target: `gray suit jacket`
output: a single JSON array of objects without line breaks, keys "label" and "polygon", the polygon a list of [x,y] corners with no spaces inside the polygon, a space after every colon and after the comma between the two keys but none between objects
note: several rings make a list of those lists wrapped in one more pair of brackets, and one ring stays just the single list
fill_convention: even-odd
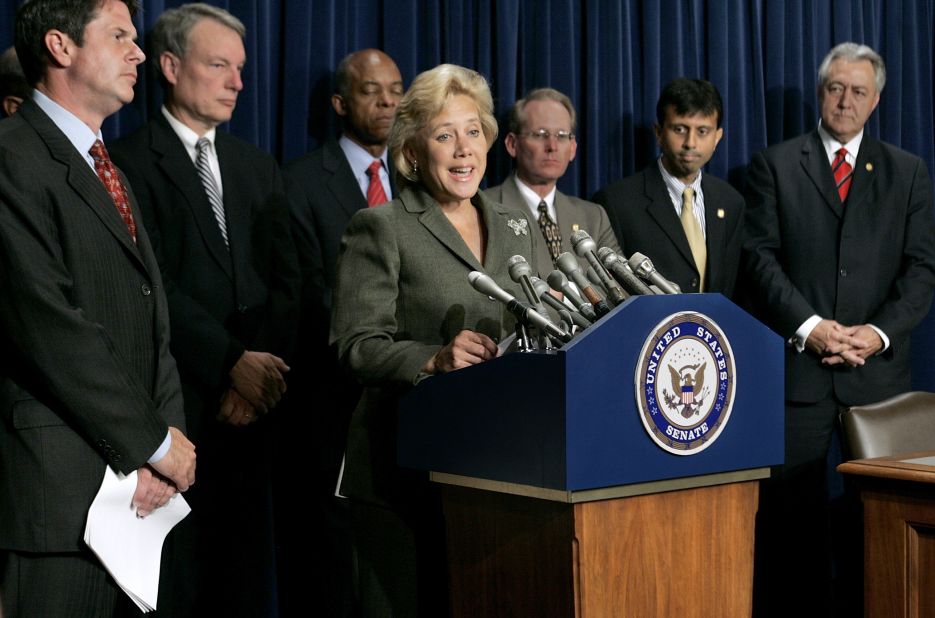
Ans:
[{"label": "gray suit jacket", "polygon": [[[503,305],[474,290],[466,278],[471,270],[485,271],[502,287],[521,297],[523,291],[508,277],[507,260],[518,253],[529,259],[536,253],[537,230],[523,212],[491,202],[480,192],[472,200],[481,212],[487,229],[487,246],[484,264],[479,263],[433,199],[421,189],[407,188],[393,202],[356,213],[343,239],[334,299],[331,336],[342,363],[367,387],[351,421],[342,491],[346,496],[387,504],[400,500],[400,473],[396,465],[396,399],[407,388],[426,376],[421,367],[459,332],[465,329],[481,332],[497,340],[513,332],[515,321]],[[526,233],[515,233],[513,227],[524,222]]]},{"label": "gray suit jacket", "polygon": [[[178,372],[169,351],[168,311],[159,270],[143,225],[138,225],[138,243],[134,244],[108,193],[88,163],[37,105],[27,99],[16,116],[0,123],[0,334],[4,351],[0,375],[0,538],[1,548],[35,552],[63,552],[81,550],[83,530],[88,508],[102,480],[106,463],[127,474],[143,465],[164,440],[169,425],[185,428]],[[129,195],[137,222],[142,222],[133,194]]]},{"label": "gray suit jacket", "polygon": [[[598,247],[607,246],[619,253],[620,249],[606,213],[599,205],[556,191],[555,198],[555,208],[562,240],[562,251],[574,253],[570,240],[571,234],[579,229],[589,232]],[[492,200],[528,213],[528,208],[516,185],[514,172],[502,184],[485,190],[486,196]],[[546,243],[542,239],[538,244],[536,264],[540,277],[544,279],[555,269]],[[588,265],[586,260],[579,258],[579,262],[585,271]],[[539,230],[537,221],[533,220],[534,230]]]}]

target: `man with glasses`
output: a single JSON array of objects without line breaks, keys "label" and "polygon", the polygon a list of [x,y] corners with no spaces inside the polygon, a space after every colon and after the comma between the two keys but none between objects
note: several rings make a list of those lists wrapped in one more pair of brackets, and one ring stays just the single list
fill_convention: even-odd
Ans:
[{"label": "man with glasses", "polygon": [[543,242],[539,243],[536,269],[544,277],[554,269],[553,261],[561,252],[572,251],[570,237],[578,229],[587,231],[599,247],[607,246],[618,252],[619,247],[606,214],[598,205],[558,192],[555,186],[575,156],[577,145],[574,133],[576,125],[575,110],[568,96],[551,88],[541,88],[532,91],[514,104],[511,113],[509,130],[504,141],[507,151],[516,161],[515,171],[501,185],[485,190],[488,197],[507,206],[528,209],[543,234]]},{"label": "man with glasses", "polygon": [[725,182],[700,170],[712,157],[723,134],[722,98],[713,84],[704,80],[679,78],[665,86],[657,103],[657,123],[654,128],[661,154],[660,158],[638,173],[602,189],[592,198],[606,209],[617,237],[628,256],[638,251],[651,258],[655,266],[665,277],[678,284],[684,293],[719,292],[729,297],[733,293],[740,256],[744,201],[740,194]]}]

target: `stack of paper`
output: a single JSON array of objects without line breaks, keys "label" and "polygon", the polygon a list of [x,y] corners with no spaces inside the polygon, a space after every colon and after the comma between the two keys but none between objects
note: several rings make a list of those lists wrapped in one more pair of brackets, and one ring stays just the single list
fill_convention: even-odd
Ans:
[{"label": "stack of paper", "polygon": [[102,485],[89,510],[84,539],[117,583],[143,612],[156,610],[161,556],[163,543],[169,531],[189,513],[191,509],[183,497],[177,494],[163,507],[159,508],[144,518],[138,518],[132,500],[137,484],[137,471],[125,476],[116,474],[111,468],[107,467]]}]

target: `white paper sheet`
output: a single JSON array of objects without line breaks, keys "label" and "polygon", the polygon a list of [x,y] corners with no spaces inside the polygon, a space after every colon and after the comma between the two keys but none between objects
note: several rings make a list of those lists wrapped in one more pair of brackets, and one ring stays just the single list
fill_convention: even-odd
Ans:
[{"label": "white paper sheet", "polygon": [[118,475],[108,466],[100,489],[89,510],[84,539],[117,583],[143,612],[155,610],[157,601],[161,554],[164,540],[173,527],[188,515],[191,509],[183,497],[177,494],[165,505],[144,518],[138,518],[131,501],[137,485],[137,471],[127,476]]}]

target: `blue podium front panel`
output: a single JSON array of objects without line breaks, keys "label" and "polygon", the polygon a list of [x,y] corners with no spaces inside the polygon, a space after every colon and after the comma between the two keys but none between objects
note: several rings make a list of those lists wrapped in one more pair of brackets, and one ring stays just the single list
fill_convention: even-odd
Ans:
[{"label": "blue podium front panel", "polygon": [[474,367],[425,380],[402,400],[399,420],[399,461],[402,466],[566,491],[577,491],[763,467],[783,461],[783,344],[779,337],[719,294],[633,297],[556,353],[511,354]]}]

